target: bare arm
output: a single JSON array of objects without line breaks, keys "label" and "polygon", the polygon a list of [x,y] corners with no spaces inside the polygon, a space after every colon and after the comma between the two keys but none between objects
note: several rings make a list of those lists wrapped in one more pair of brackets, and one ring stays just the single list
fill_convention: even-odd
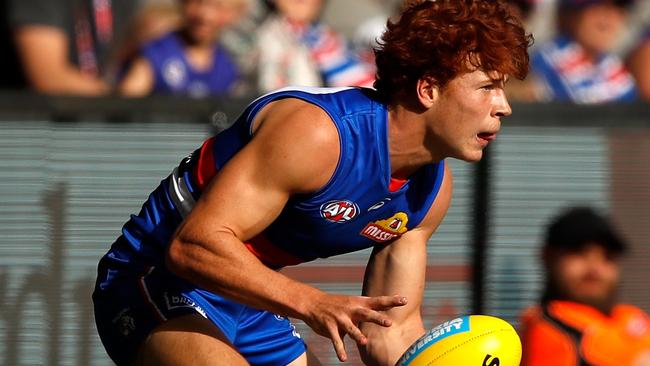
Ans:
[{"label": "bare arm", "polygon": [[421,310],[427,262],[426,253],[426,245],[429,238],[441,222],[450,204],[452,189],[452,179],[448,164],[445,164],[445,174],[442,185],[433,205],[420,226],[408,232],[391,244],[383,247],[377,247],[373,252],[366,271],[363,294],[369,296],[400,293],[408,298],[408,305],[391,309],[385,312],[394,322],[390,328],[377,327],[370,323],[363,323],[360,328],[368,337],[369,343],[359,349],[365,364],[393,366],[410,345],[425,332],[421,316]]},{"label": "bare arm", "polygon": [[53,26],[30,25],[19,27],[15,33],[15,42],[28,80],[37,91],[54,94],[74,94],[95,96],[104,94],[109,91],[108,84],[97,78],[82,74],[79,68],[70,61],[68,56],[69,46],[69,40],[63,31]]},{"label": "bare arm", "polygon": [[140,57],[135,60],[118,86],[118,92],[123,95],[133,97],[140,97],[150,94],[153,88],[154,80],[154,74],[150,63],[144,57]]},{"label": "bare arm", "polygon": [[250,306],[301,319],[318,333],[331,338],[340,360],[347,358],[341,337],[347,333],[360,344],[368,341],[355,324],[363,321],[373,322],[386,326],[390,325],[389,317],[378,312],[401,304],[401,298],[387,296],[372,298],[329,295],[317,289],[291,279],[266,267],[244,247],[243,242],[259,233],[278,216],[291,194],[315,191],[325,184],[334,172],[338,159],[337,154],[323,154],[322,151],[339,151],[338,132],[326,113],[313,105],[292,99],[287,99],[266,107],[261,113],[261,124],[252,141],[230,160],[208,187],[195,207],[176,232],[169,247],[167,265],[171,271],[209,290]]}]

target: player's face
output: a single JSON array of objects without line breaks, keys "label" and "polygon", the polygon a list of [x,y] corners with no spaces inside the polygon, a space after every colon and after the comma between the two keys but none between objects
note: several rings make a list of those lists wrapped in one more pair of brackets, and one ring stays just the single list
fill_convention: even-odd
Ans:
[{"label": "player's face", "polygon": [[432,151],[443,149],[440,155],[452,157],[468,161],[477,161],[481,159],[483,150],[489,143],[495,139],[500,128],[501,117],[510,115],[512,111],[503,89],[505,79],[502,75],[476,70],[461,75],[451,80],[439,93],[439,97],[431,110],[432,116],[430,125],[433,134],[436,138],[430,141]]},{"label": "player's face", "polygon": [[182,3],[184,17],[187,31],[189,36],[193,42],[201,44],[214,42],[220,30],[234,23],[238,18],[241,12],[241,5],[239,0],[183,0]]},{"label": "player's face", "polygon": [[575,252],[566,252],[558,256],[550,268],[555,284],[561,295],[569,299],[598,307],[611,301],[615,295],[619,276],[619,268],[618,259],[597,243],[589,243],[582,250]]},{"label": "player's face", "polygon": [[294,22],[307,23],[313,22],[319,15],[323,4],[323,0],[275,0],[275,3],[280,13],[282,14]]}]

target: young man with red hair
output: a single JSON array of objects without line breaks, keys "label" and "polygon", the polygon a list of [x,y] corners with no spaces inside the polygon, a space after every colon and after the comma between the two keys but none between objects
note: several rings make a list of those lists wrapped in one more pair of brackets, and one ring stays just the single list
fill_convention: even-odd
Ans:
[{"label": "young man with red hair", "polygon": [[[425,332],[420,312],[424,286],[427,240],[444,217],[451,197],[451,174],[443,159],[450,157],[476,162],[500,129],[500,119],[512,113],[502,88],[509,75],[522,78],[526,75],[530,38],[502,2],[492,0],[421,0],[409,6],[395,23],[390,23],[375,56],[378,68],[376,90],[359,88],[325,89],[285,89],[257,98],[230,128],[209,139],[174,170],[149,197],[141,212],[124,225],[123,233],[100,263],[94,297],[97,328],[110,356],[119,364],[158,365],[316,365],[318,361],[311,357],[287,317],[301,319],[317,333],[330,338],[341,362],[348,358],[342,339],[346,334],[357,342],[363,361],[369,364],[393,365],[409,345]],[[284,276],[277,268],[372,247],[361,297],[329,294]]]}]

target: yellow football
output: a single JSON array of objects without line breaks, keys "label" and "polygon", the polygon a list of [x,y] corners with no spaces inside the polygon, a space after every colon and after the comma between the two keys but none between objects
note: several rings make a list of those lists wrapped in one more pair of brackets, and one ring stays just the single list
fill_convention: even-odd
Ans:
[{"label": "yellow football", "polygon": [[520,366],[522,348],[520,340],[514,328],[507,322],[499,318],[482,315],[470,315],[447,321],[433,328],[415,342],[401,357],[396,366]]}]

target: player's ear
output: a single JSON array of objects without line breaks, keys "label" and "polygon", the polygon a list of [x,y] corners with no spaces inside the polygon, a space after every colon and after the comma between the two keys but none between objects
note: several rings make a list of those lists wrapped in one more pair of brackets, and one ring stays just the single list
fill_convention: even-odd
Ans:
[{"label": "player's ear", "polygon": [[439,95],[439,89],[435,82],[432,78],[428,77],[423,77],[418,80],[416,84],[416,91],[419,103],[427,109],[431,108],[433,106]]}]

